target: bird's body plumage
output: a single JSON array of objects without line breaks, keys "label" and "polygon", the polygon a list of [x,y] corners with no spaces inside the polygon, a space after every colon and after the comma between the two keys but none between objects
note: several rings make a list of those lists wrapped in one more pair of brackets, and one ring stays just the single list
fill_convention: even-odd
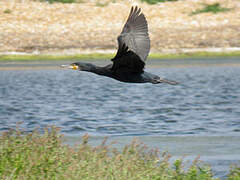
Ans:
[{"label": "bird's body plumage", "polygon": [[163,79],[158,76],[151,73],[145,71],[136,73],[137,72],[132,72],[126,67],[117,68],[115,71],[112,70],[113,66],[113,64],[109,64],[106,66],[104,66],[102,67],[91,64],[91,63],[78,62],[72,64],[79,66],[77,67],[81,67],[81,71],[85,71],[90,72],[103,76],[109,77],[117,80],[120,81],[128,83],[151,83],[155,84],[162,83],[166,83],[174,85],[177,83],[175,81],[171,81],[164,79]]},{"label": "bird's body plumage", "polygon": [[120,34],[117,39],[118,41],[118,50],[114,58],[110,59],[113,63],[103,67],[96,66],[92,64],[88,63],[79,62],[71,64],[70,68],[74,69],[78,69],[84,71],[88,71],[96,74],[113,78],[119,81],[130,83],[147,83],[147,82],[155,84],[160,83],[177,84],[177,82],[165,80],[156,75],[149,73],[144,71],[145,63],[150,50],[150,41],[148,33],[148,27],[147,22],[145,16],[141,13],[141,9],[137,7],[132,7],[130,13],[121,33]]}]

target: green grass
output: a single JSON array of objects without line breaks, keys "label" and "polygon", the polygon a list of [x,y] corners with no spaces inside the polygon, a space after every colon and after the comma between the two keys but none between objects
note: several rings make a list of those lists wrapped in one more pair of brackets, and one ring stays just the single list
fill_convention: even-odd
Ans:
[{"label": "green grass", "polygon": [[[103,180],[107,179],[126,180],[126,179],[133,180],[214,180],[210,167],[201,163],[196,159],[189,167],[185,167],[182,160],[178,159],[172,164],[169,163],[170,154],[164,153],[160,154],[157,150],[150,150],[136,140],[126,146],[120,151],[112,147],[104,140],[101,145],[94,147],[88,144],[89,136],[87,135],[83,136],[80,144],[74,147],[63,145],[62,136],[57,128],[51,128],[46,128],[43,134],[36,131],[27,134],[18,130],[14,130],[3,133],[0,137],[0,179],[39,179],[52,180],[56,179],[65,180],[80,179],[85,180]],[[240,177],[240,167],[234,167],[229,175],[228,180],[238,180]]]},{"label": "green grass", "polygon": [[99,7],[104,7],[108,5],[110,3],[108,2],[103,3],[99,1],[97,1],[95,5]]},{"label": "green grass", "polygon": [[[87,60],[108,59],[106,60],[113,58],[115,54],[107,53],[94,53],[90,54],[86,54],[66,55],[30,55],[32,54],[26,55],[0,55],[0,61],[9,61],[13,60],[15,61],[28,60],[30,61],[39,60]],[[197,58],[226,57],[240,57],[240,51],[235,51],[233,52],[201,52],[185,53],[171,54],[157,53],[153,53],[149,55],[149,59],[192,59]]]},{"label": "green grass", "polygon": [[92,53],[90,54],[85,54],[67,55],[34,55],[28,54],[30,55],[0,55],[0,61],[4,61],[19,60],[39,60],[82,60],[89,59],[87,60],[96,59],[110,59],[115,55],[111,54],[96,53]]},{"label": "green grass", "polygon": [[156,3],[171,1],[169,2],[174,1],[178,1],[176,0],[142,0],[140,1],[145,2],[149,4],[158,4]]},{"label": "green grass", "polygon": [[58,2],[63,3],[74,3],[76,1],[74,0],[46,0],[50,3]]},{"label": "green grass", "polygon": [[11,14],[12,13],[11,9],[6,9],[2,12],[6,14]]},{"label": "green grass", "polygon": [[220,7],[222,6],[218,3],[213,3],[215,4],[204,4],[204,7],[201,9],[199,9],[191,13],[193,14],[190,15],[194,15],[202,13],[210,13],[208,12],[212,13],[217,14],[215,13],[224,12],[231,10],[232,9],[228,8]]},{"label": "green grass", "polygon": [[[48,1],[50,3],[58,2],[65,3],[76,3],[74,2],[78,3],[80,2],[81,3],[86,1],[83,0],[39,0],[42,1]],[[142,0],[140,1],[145,2],[149,4],[155,4],[161,2],[174,1],[178,1],[176,0]],[[99,0],[96,4],[96,6],[103,7],[108,5],[108,3],[103,3],[100,1]],[[113,4],[115,1],[116,0],[112,0]]]},{"label": "green grass", "polygon": [[184,53],[168,54],[164,54],[156,53],[150,54],[149,58],[156,59],[187,59],[206,58],[226,57],[240,57],[240,51],[226,52],[206,52],[202,51],[204,52],[194,52]]}]

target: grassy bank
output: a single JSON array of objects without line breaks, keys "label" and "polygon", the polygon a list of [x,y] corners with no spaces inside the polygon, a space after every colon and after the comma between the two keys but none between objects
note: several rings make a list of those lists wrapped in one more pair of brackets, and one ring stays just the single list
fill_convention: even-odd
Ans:
[{"label": "grassy bank", "polygon": [[29,61],[40,60],[74,60],[97,59],[109,59],[113,58],[114,55],[112,54],[94,53],[90,53],[92,54],[85,54],[67,55],[43,55],[45,54],[35,55],[30,54],[28,55],[0,55],[0,61],[14,61],[31,60]]},{"label": "grassy bank", "polygon": [[[149,150],[143,145],[135,141],[125,147],[120,151],[114,148],[105,141],[97,147],[93,147],[88,144],[88,135],[83,136],[81,144],[75,147],[71,147],[63,144],[61,136],[56,128],[46,128],[44,134],[41,134],[36,131],[28,134],[22,132],[18,130],[4,133],[0,138],[0,179],[86,179],[100,180],[109,179],[123,180],[127,179],[171,180],[214,180],[213,176],[209,167],[195,160],[190,167],[186,168],[180,159],[176,160],[171,166],[169,162],[170,155],[166,153],[161,154],[156,150]],[[240,180],[240,167],[235,167],[228,176],[228,180]]]},{"label": "grassy bank", "polygon": [[[30,54],[28,55],[0,55],[0,61],[4,61],[19,60],[19,61],[24,60],[84,60],[89,59],[87,60],[96,59],[109,59],[113,58],[115,54],[101,53],[89,53],[91,54],[86,54],[66,55],[43,55],[45,54],[35,55]],[[189,58],[187,59],[193,58],[191,59],[198,58],[204,58],[225,57],[240,57],[240,51],[235,51],[233,52],[201,52],[181,53],[172,54],[160,53],[153,53],[149,55],[150,60],[151,59],[178,59]]]}]

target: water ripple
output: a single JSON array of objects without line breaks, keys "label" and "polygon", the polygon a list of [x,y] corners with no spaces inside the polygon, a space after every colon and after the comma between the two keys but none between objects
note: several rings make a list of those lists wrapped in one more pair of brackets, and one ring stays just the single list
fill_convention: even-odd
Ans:
[{"label": "water ripple", "polygon": [[[240,129],[239,125],[240,105],[240,66],[207,66],[201,67],[195,66],[188,68],[147,68],[147,71],[181,82],[179,86],[171,86],[163,84],[156,85],[148,84],[131,84],[123,83],[107,78],[84,72],[57,70],[36,70],[14,71],[0,71],[0,124],[1,126],[0,131],[15,127],[17,122],[22,121],[22,126],[29,130],[39,127],[43,127],[47,125],[53,125],[61,127],[63,132],[67,134],[81,134],[86,132],[97,135],[197,135],[239,135]],[[204,60],[206,64],[208,60]]]}]

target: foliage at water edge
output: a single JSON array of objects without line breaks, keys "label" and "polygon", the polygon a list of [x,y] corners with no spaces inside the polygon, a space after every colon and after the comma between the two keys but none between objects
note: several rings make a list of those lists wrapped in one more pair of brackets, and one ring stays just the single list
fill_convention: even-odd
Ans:
[{"label": "foliage at water edge", "polygon": [[[154,180],[214,180],[213,175],[209,166],[200,163],[197,158],[189,167],[184,167],[184,163],[181,159],[177,159],[172,165],[169,161],[170,155],[167,153],[161,153],[156,149],[149,150],[145,145],[135,140],[131,144],[127,145],[120,151],[112,147],[105,139],[101,145],[94,147],[88,144],[89,136],[84,134],[80,145],[73,147],[63,144],[63,138],[59,133],[59,129],[52,127],[46,128],[44,133],[40,133],[36,130],[31,133],[25,133],[17,129],[3,133],[0,137],[0,179],[75,179],[99,179],[132,179],[145,180],[145,179]],[[239,171],[239,167],[234,167],[229,176],[229,180],[236,180],[240,178]]]}]

